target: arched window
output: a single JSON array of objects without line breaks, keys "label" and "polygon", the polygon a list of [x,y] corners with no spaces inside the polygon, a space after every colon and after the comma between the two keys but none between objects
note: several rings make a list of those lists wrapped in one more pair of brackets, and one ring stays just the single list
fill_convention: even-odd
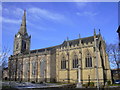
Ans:
[{"label": "arched window", "polygon": [[32,63],[32,75],[35,76],[36,70],[36,62],[34,60]]},{"label": "arched window", "polygon": [[92,58],[90,54],[88,52],[85,59],[86,63],[86,67],[92,67]]},{"label": "arched window", "polygon": [[66,60],[64,56],[63,55],[61,62],[61,69],[66,69]]},{"label": "arched window", "polygon": [[73,64],[73,68],[78,68],[78,59],[77,55],[74,55],[73,59],[73,63],[71,64]]},{"label": "arched window", "polygon": [[25,50],[26,48],[26,43],[23,39],[22,41],[22,49]]},{"label": "arched window", "polygon": [[43,78],[45,74],[45,71],[44,73],[45,70],[45,66],[46,68],[45,63],[45,58],[42,58],[40,62],[40,76]]},{"label": "arched window", "polygon": [[19,46],[19,43],[17,43],[16,48],[17,50]]}]

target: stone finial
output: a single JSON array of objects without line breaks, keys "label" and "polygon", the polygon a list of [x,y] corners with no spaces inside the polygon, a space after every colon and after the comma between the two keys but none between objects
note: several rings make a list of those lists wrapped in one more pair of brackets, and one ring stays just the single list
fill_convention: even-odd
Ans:
[{"label": "stone finial", "polygon": [[96,30],[94,28],[94,36],[96,36]]},{"label": "stone finial", "polygon": [[99,28],[99,35],[101,35],[101,30]]}]

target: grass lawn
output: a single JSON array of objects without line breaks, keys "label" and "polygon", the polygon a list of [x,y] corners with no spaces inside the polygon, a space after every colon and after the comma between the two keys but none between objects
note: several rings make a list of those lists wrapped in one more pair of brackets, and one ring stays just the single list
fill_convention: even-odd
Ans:
[{"label": "grass lawn", "polygon": [[112,85],[108,85],[111,86],[120,86],[120,84],[110,84]]},{"label": "grass lawn", "polygon": [[2,90],[19,90],[10,86],[2,86]]}]

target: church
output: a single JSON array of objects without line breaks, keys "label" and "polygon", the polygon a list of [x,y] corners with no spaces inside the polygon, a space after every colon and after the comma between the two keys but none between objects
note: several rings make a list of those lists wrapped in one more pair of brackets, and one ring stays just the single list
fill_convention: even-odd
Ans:
[{"label": "church", "polygon": [[30,46],[31,38],[27,32],[26,23],[26,11],[24,11],[24,14],[22,18],[22,22],[19,30],[14,39],[14,49],[13,53],[14,54],[9,57],[8,67],[9,71],[9,76],[10,80],[20,81],[27,82],[54,82],[73,83],[77,83],[78,81],[82,84],[89,83],[87,82],[92,82],[97,83],[98,80],[99,84],[100,84],[104,85],[107,80],[111,81],[111,73],[110,66],[107,53],[106,52],[106,45],[104,40],[103,39],[101,34],[96,34],[95,29],[93,35],[94,36],[91,36],[83,38],[79,37],[78,39],[72,40],[68,40],[68,39],[61,44],[59,45],[45,48],[33,50],[30,50]]}]

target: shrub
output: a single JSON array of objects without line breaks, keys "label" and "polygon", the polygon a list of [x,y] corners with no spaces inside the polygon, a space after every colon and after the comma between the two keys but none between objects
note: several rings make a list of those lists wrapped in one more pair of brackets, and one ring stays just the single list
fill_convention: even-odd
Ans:
[{"label": "shrub", "polygon": [[33,83],[35,83],[35,81],[30,82]]},{"label": "shrub", "polygon": [[87,83],[82,85],[82,86],[87,88],[88,87],[94,87],[94,82],[89,82]]},{"label": "shrub", "polygon": [[41,84],[43,84],[42,80],[40,83]]},{"label": "shrub", "polygon": [[89,82],[89,86],[91,87],[94,87],[94,82]]},{"label": "shrub", "polygon": [[87,88],[88,87],[88,83],[84,84],[82,84],[82,86]]},{"label": "shrub", "polygon": [[110,85],[111,83],[110,79],[109,81],[108,79],[107,84]]}]

